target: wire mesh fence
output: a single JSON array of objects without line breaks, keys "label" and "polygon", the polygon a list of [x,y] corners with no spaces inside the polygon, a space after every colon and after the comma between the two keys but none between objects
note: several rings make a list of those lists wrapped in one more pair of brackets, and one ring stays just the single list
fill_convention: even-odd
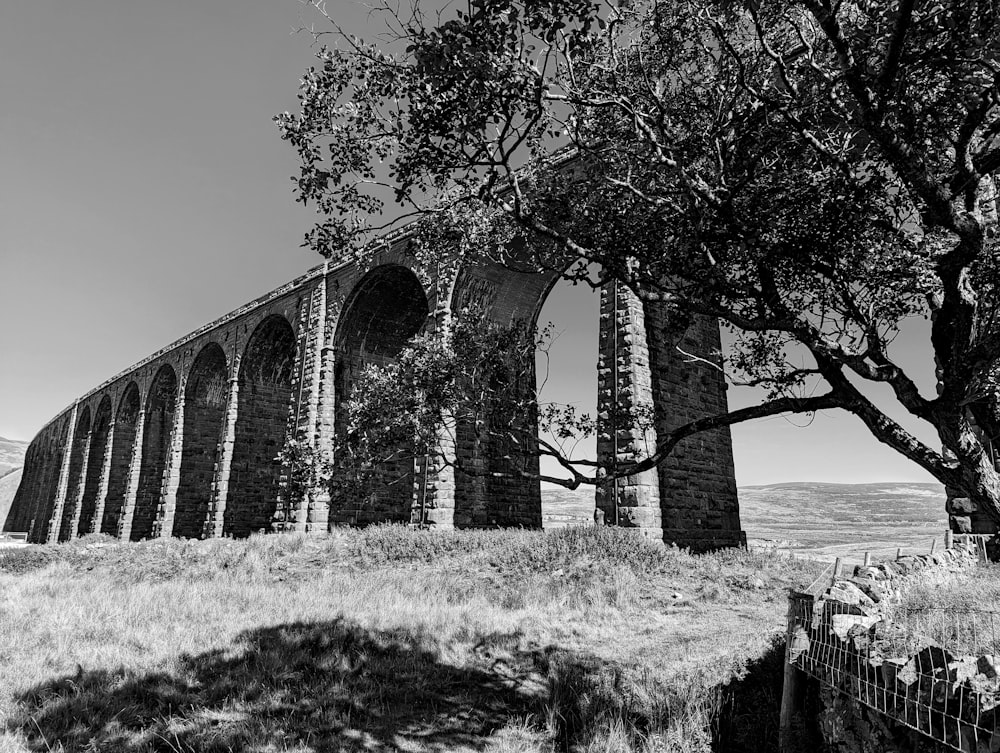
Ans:
[{"label": "wire mesh fence", "polygon": [[863,605],[819,598],[811,593],[794,594],[790,605],[789,660],[807,674],[864,705],[955,750],[973,752],[1000,751],[1000,645],[997,640],[1000,615],[987,610],[951,611],[933,608],[897,610],[890,620]]}]

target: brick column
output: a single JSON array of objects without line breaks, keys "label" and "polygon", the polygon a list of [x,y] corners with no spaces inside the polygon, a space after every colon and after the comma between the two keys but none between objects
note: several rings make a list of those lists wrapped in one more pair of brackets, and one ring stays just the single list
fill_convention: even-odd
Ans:
[{"label": "brick column", "polygon": [[39,543],[57,543],[60,535],[62,518],[69,486],[69,475],[78,409],[78,402],[73,405],[69,421],[70,421],[64,446],[64,454],[62,460],[56,494],[56,498],[49,524],[48,534],[45,540]]},{"label": "brick column", "polygon": [[183,450],[184,428],[184,413],[186,386],[186,379],[179,380],[167,459],[163,476],[157,520],[154,524],[152,538],[171,537],[176,509],[176,495],[179,484]]},{"label": "brick column", "polygon": [[146,424],[145,416],[146,416],[145,404],[140,401],[140,407],[136,419],[136,429],[127,476],[125,496],[119,524],[119,538],[125,541],[130,540],[132,527],[137,501],[137,496],[139,485]]},{"label": "brick column", "polygon": [[110,481],[110,476],[116,420],[112,414],[109,426],[104,452],[102,467],[100,473],[96,504],[94,516],[88,533],[100,533]]},{"label": "brick column", "polygon": [[[304,440],[311,445],[314,424],[310,421],[311,409],[317,358],[316,337],[316,324],[319,289],[314,289],[309,297],[302,305],[299,312],[299,329],[292,372],[291,391],[292,399],[284,442]],[[272,532],[306,531],[309,508],[309,493],[302,499],[289,499],[288,482],[292,469],[283,464],[277,503],[271,525]],[[323,295],[325,299],[325,287],[321,285]]]},{"label": "brick column", "polygon": [[[431,456],[419,459],[414,466],[414,488],[411,509],[411,523],[423,524],[436,529],[448,530],[455,528],[456,490],[455,472],[453,466],[446,464],[440,457],[455,458],[456,449],[454,440],[444,429],[437,436],[437,457]],[[454,271],[450,277],[437,279],[436,307],[434,313],[434,326],[440,332],[451,327],[452,312],[450,307],[451,291],[454,281]]]},{"label": "brick column", "polygon": [[[315,462],[321,465],[332,461],[335,407],[334,400],[335,349],[330,345],[325,345],[320,352],[320,368],[314,440]],[[319,479],[310,496],[307,529],[312,532],[325,532],[329,530],[330,503],[329,480],[325,477]]]},{"label": "brick column", "polygon": [[[597,452],[599,461],[609,471],[621,463],[648,456],[656,451],[655,429],[636,427],[625,416],[632,409],[651,409],[653,404],[651,374],[643,304],[639,298],[622,283],[612,282],[602,287],[599,341],[598,374],[598,425]],[[636,529],[645,536],[662,540],[659,482],[655,469],[604,484],[596,490],[596,505],[604,514],[605,523]]]},{"label": "brick column", "polygon": [[93,436],[93,422],[91,422],[91,427],[88,431],[83,445],[82,452],[80,475],[80,479],[76,492],[72,501],[74,506],[72,519],[70,525],[70,529],[67,540],[71,540],[77,537],[80,521],[82,509],[82,502],[84,497],[90,458],[90,452]]},{"label": "brick column", "polygon": [[228,490],[235,440],[235,433],[239,404],[239,384],[238,380],[239,360],[235,358],[230,376],[225,419],[218,464],[213,482],[212,502],[203,529],[203,538],[219,537],[223,535],[225,514],[228,497]]},{"label": "brick column", "polygon": [[[332,412],[328,411],[334,368],[334,350],[328,344],[332,335],[328,332],[327,291],[328,262],[325,262],[323,276],[315,293],[315,313],[310,324],[312,359],[309,382],[308,423],[309,427],[308,440],[313,451],[314,470],[318,471],[325,448],[322,439],[326,433],[325,420],[328,412],[332,421]],[[328,530],[330,496],[325,481],[321,478],[314,478],[305,503],[305,531],[324,534]]]},{"label": "brick column", "polygon": [[[665,542],[699,551],[742,545],[746,542],[741,527],[730,431],[728,426],[686,437],[658,467]],[[706,416],[723,414],[728,411],[727,386],[721,364],[721,339],[718,319],[699,316],[681,319],[666,305],[651,302],[645,308],[654,383],[653,391],[657,414],[657,430],[665,434],[682,425]],[[686,353],[705,360],[691,359]]]},{"label": "brick column", "polygon": [[[415,463],[414,484],[414,497],[411,509],[411,522],[415,524],[423,524],[436,529],[453,529],[455,524],[455,487],[454,468],[444,463],[439,457],[429,456],[420,459]],[[454,444],[449,436],[442,433],[438,440],[438,453],[446,456],[454,453]]]}]

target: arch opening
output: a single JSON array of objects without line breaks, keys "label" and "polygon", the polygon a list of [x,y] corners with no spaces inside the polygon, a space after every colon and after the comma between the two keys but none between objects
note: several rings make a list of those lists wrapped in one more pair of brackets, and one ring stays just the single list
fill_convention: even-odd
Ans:
[{"label": "arch opening", "polygon": [[[428,322],[430,307],[422,284],[411,270],[401,265],[391,264],[373,269],[357,284],[341,316],[334,342],[337,356],[334,377],[336,401],[334,427],[338,438],[344,438],[349,429],[346,404],[363,370],[370,365],[384,367],[394,363],[409,340],[424,330]],[[410,522],[413,514],[415,460],[411,447],[403,445],[383,448],[385,460],[361,489],[342,494],[331,505],[329,522],[357,525],[385,522]]]},{"label": "arch opening", "polygon": [[104,512],[100,526],[100,532],[112,535],[118,535],[123,507],[127,491],[128,475],[137,432],[140,407],[140,396],[138,387],[135,382],[131,382],[120,399],[116,415],[114,434],[112,441],[108,486]]},{"label": "arch opening", "polygon": [[281,466],[278,456],[285,442],[292,398],[292,372],[295,361],[296,341],[291,325],[284,317],[272,315],[259,324],[248,341],[241,360],[238,378],[238,409],[223,530],[224,536],[245,537],[254,532],[269,530],[277,507],[281,477]]},{"label": "arch opening", "polygon": [[80,412],[74,432],[70,450],[69,481],[61,518],[58,538],[59,542],[70,540],[73,535],[73,524],[76,512],[76,507],[84,481],[84,465],[87,454],[87,445],[91,428],[90,410],[88,405]]},{"label": "arch opening", "polygon": [[48,537],[50,524],[56,504],[60,473],[67,448],[65,446],[69,423],[65,422],[58,435],[54,429],[47,439],[44,452],[43,467],[38,485],[38,499],[35,516],[29,525],[29,540],[34,543],[45,543]]},{"label": "arch opening", "polygon": [[138,541],[152,536],[162,492],[163,479],[169,449],[171,432],[177,401],[177,378],[174,369],[165,363],[156,373],[146,399],[146,412],[143,433],[143,444],[137,495],[130,537],[131,541]]},{"label": "arch opening", "polygon": [[105,395],[100,402],[95,414],[91,433],[90,446],[86,468],[86,475],[81,502],[81,508],[76,535],[84,535],[93,531],[94,517],[100,491],[101,479],[107,448],[107,440],[111,425],[112,406],[110,397]]},{"label": "arch opening", "polygon": [[454,525],[458,528],[542,527],[541,504],[537,480],[538,461],[533,438],[537,431],[537,414],[533,402],[535,388],[534,327],[537,310],[556,277],[551,273],[516,273],[495,264],[464,269],[456,282],[452,303],[453,314],[466,322],[471,312],[499,325],[515,328],[501,336],[511,350],[505,362],[490,370],[490,384],[485,395],[479,395],[474,417],[460,418],[455,431],[455,453],[458,467],[474,469],[471,473],[456,472]]},{"label": "arch opening", "polygon": [[[540,329],[549,328],[550,334],[535,355],[537,400],[540,410],[544,411],[548,405],[570,406],[579,415],[584,413],[596,418],[598,402],[598,375],[599,329],[601,297],[600,291],[585,284],[576,284],[559,278],[545,296],[539,308],[536,326]],[[594,488],[586,486],[572,491],[556,484],[541,482],[540,487],[543,528],[555,528],[592,521],[595,507]],[[537,427],[538,435],[541,440],[559,449],[570,460],[597,459],[597,437],[590,435],[577,440],[562,439],[554,432]],[[573,475],[552,457],[541,456],[538,469],[542,475],[568,479]],[[593,468],[580,466],[579,471],[592,476]]]},{"label": "arch opening", "polygon": [[0,530],[7,532],[22,532],[27,530],[27,521],[31,520],[38,502],[37,483],[41,469],[40,460],[40,440],[36,438],[30,443],[25,455],[19,484],[5,519],[0,520]]},{"label": "arch opening", "polygon": [[228,389],[226,356],[218,343],[209,343],[200,352],[192,365],[186,384],[183,438],[179,485],[176,494],[176,507],[172,535],[187,538],[201,538],[212,497],[215,468],[219,457],[221,434],[223,430]]}]

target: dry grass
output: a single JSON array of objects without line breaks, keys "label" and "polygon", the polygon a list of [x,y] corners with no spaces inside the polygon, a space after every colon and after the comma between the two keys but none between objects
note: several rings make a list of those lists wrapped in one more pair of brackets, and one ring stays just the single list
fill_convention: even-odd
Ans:
[{"label": "dry grass", "polygon": [[894,608],[893,620],[901,629],[898,635],[891,636],[900,647],[900,651],[915,650],[929,642],[943,646],[956,655],[983,655],[1000,656],[1000,563],[983,563],[978,566],[956,572],[936,570],[913,576],[902,594],[900,604]]},{"label": "dry grass", "polygon": [[775,640],[783,625],[786,588],[809,582],[820,567],[772,553],[725,552],[697,557],[609,529],[570,529],[549,533],[516,531],[431,533],[387,526],[314,537],[282,535],[238,541],[120,543],[94,536],[69,545],[23,549],[0,554],[0,741],[0,751],[319,751],[323,750],[490,751],[699,751],[722,739],[729,749],[763,750],[776,725]]}]

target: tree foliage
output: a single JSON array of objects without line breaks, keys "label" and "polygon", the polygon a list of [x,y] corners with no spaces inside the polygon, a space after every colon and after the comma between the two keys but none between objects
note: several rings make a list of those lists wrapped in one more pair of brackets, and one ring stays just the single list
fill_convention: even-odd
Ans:
[{"label": "tree foliage", "polygon": [[[738,383],[764,387],[768,397],[755,406],[697,420],[661,437],[657,452],[619,471],[633,472],[654,466],[688,434],[776,413],[838,408],[856,415],[874,435],[1000,520],[1000,484],[987,440],[1000,434],[995,396],[998,357],[996,195],[992,174],[1000,165],[1000,10],[983,0],[469,0],[438,15],[380,6],[388,35],[380,44],[364,43],[331,29],[333,41],[302,81],[301,113],[277,116],[279,128],[300,154],[299,196],[324,216],[306,240],[322,253],[338,256],[361,248],[390,201],[431,217],[478,206],[500,240],[491,246],[500,259],[516,237],[534,269],[555,269],[580,280],[596,264],[603,280],[619,280],[648,303],[666,306],[679,318],[717,316],[736,338],[726,375]],[[930,316],[930,346],[937,364],[938,395],[926,395],[893,357],[891,344],[905,318]],[[902,409],[935,428],[943,449],[926,445],[877,407],[858,384],[886,385]]]}]

